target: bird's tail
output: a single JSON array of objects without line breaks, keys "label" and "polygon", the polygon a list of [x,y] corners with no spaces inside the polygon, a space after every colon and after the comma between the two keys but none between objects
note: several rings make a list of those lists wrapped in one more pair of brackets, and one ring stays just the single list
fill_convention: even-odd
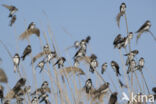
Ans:
[{"label": "bird's tail", "polygon": [[16,74],[17,67],[18,66],[14,65],[14,71]]}]

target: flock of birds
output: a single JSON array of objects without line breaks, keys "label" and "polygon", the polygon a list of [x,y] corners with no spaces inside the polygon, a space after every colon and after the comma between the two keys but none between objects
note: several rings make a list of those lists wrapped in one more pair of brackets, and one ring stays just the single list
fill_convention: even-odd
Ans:
[{"label": "flock of birds", "polygon": [[[73,47],[77,50],[73,58],[74,63],[72,67],[64,67],[64,63],[67,61],[65,57],[61,57],[57,54],[56,50],[52,51],[49,47],[49,44],[47,44],[43,47],[43,51],[39,52],[37,55],[32,58],[31,64],[34,64],[39,58],[43,57],[43,58],[36,66],[36,68],[39,68],[41,74],[44,69],[45,64],[51,64],[54,59],[56,60],[53,66],[58,66],[58,69],[63,70],[62,73],[64,72],[71,73],[71,72],[80,74],[81,75],[85,74],[83,70],[79,68],[80,62],[85,61],[89,66],[89,71],[93,74],[98,71],[96,70],[99,65],[96,54],[91,54],[89,57],[87,54],[87,46],[92,38],[89,36],[79,41],[75,41],[75,42],[72,47]],[[0,87],[0,94],[1,102],[4,104],[11,104],[11,99],[15,99],[17,104],[23,104],[24,99],[24,95],[27,95],[32,96],[31,103],[32,104],[36,104],[44,102],[46,104],[51,104],[51,103],[48,97],[51,92],[51,90],[47,81],[44,81],[40,87],[33,92],[31,92],[31,86],[27,86],[26,83],[26,78],[20,78],[12,89],[4,96],[4,88],[1,84]],[[143,74],[144,62],[145,64],[144,58],[142,57],[137,61],[136,62],[135,57],[139,54],[139,50],[132,50],[128,53],[124,54],[124,56],[128,58],[127,59],[125,65],[128,67],[127,74],[132,73],[138,70],[139,71]],[[106,82],[103,84],[98,88],[94,88],[93,86],[92,79],[90,78],[88,79],[87,79],[83,88],[86,94],[91,95],[93,99],[103,99],[103,95],[107,93],[110,89],[110,83]],[[134,33],[130,32],[129,33],[126,37],[122,37],[122,35],[120,34],[116,36],[113,43],[114,47],[118,49],[127,48],[127,46],[133,38],[133,34]],[[23,62],[29,54],[33,51],[31,45],[27,45],[23,52],[24,53],[20,56],[17,52],[13,57],[14,71],[15,73],[19,68],[21,58]],[[29,38],[30,35],[36,34],[37,37],[40,37],[40,31],[36,26],[34,22],[31,22],[28,27],[19,37],[22,40]],[[147,32],[151,34],[156,41],[155,37],[150,30],[151,24],[149,20],[148,20],[138,29],[137,33],[137,37],[136,42],[144,32]],[[9,16],[10,19],[11,17],[10,26],[12,26],[16,20],[16,16],[15,14],[18,9],[15,6],[2,4],[6,8],[10,11]],[[120,27],[120,18],[125,15],[126,11],[126,4],[122,3],[120,7],[120,11],[118,14],[116,18],[118,27]],[[112,60],[110,64],[115,73],[118,78],[121,76],[119,64],[116,61]],[[118,92],[112,92],[109,98],[108,104],[116,104],[118,100]],[[8,83],[8,81],[7,76],[3,70],[4,69],[0,69],[0,82],[3,83]],[[101,74],[104,74],[108,66],[108,62],[106,62],[102,64],[101,69]],[[123,87],[127,88],[128,85],[122,83],[122,82],[119,78],[119,83],[121,87]],[[154,94],[154,95],[156,99],[156,88],[155,86],[152,90]],[[133,102],[128,101],[127,104],[131,104]],[[149,91],[148,86],[146,86],[148,91]],[[83,104],[82,101],[81,104]]]}]

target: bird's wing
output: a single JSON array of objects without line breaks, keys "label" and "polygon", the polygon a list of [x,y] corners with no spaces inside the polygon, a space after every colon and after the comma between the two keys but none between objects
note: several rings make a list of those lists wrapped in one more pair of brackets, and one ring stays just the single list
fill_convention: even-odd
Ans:
[{"label": "bird's wing", "polygon": [[137,33],[141,32],[144,28],[145,28],[146,24],[145,22],[136,32]]},{"label": "bird's wing", "polygon": [[4,69],[0,69],[0,82],[7,83],[8,81],[8,79],[4,71],[2,70]]},{"label": "bird's wing", "polygon": [[120,19],[123,14],[122,12],[119,12],[116,18],[117,24],[119,28],[120,26]]},{"label": "bird's wing", "polygon": [[29,29],[22,33],[19,37],[20,40],[22,40],[26,39],[33,34],[36,34],[39,38],[40,34],[40,30],[37,28],[32,28],[34,29]]},{"label": "bird's wing", "polygon": [[2,6],[10,10],[11,8],[11,6],[4,4],[2,4]]},{"label": "bird's wing", "polygon": [[44,55],[46,53],[43,52],[38,53],[37,55],[33,57],[32,62],[33,63],[38,59]]}]

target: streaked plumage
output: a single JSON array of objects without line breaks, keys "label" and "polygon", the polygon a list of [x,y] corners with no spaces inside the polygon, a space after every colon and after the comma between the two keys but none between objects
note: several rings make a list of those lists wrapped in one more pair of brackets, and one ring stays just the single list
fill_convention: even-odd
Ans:
[{"label": "streaked plumage", "polygon": [[118,64],[116,63],[118,62],[112,61],[111,60],[111,65],[112,69],[116,72],[116,76],[120,75],[121,76],[119,69],[120,68]]},{"label": "streaked plumage", "polygon": [[102,74],[106,71],[107,67],[108,66],[106,62],[103,64],[102,65],[101,70],[101,74]]},{"label": "streaked plumage", "polygon": [[123,2],[120,6],[120,11],[117,16],[116,19],[118,27],[120,27],[120,20],[121,16],[123,16],[125,14],[126,10],[126,4],[124,3]]},{"label": "streaked plumage", "polygon": [[112,93],[110,97],[109,102],[108,104],[116,104],[118,98],[117,97],[118,93],[117,92],[113,92],[115,93]]},{"label": "streaked plumage", "polygon": [[0,68],[0,82],[7,83],[8,83],[8,79],[5,72],[4,73],[3,69]]},{"label": "streaked plumage", "polygon": [[15,6],[11,5],[2,4],[2,6],[6,8],[10,11],[9,16],[10,17],[12,17],[17,10],[18,12],[18,10]]},{"label": "streaked plumage", "polygon": [[16,72],[17,68],[19,68],[20,61],[20,57],[18,53],[17,52],[13,58],[14,68],[14,72]]},{"label": "streaked plumage", "polygon": [[64,62],[67,60],[63,57],[60,57],[54,65],[54,66],[57,65],[58,65],[58,68],[64,67]]},{"label": "streaked plumage", "polygon": [[124,55],[124,56],[128,56],[126,61],[126,65],[129,65],[130,63],[139,52],[138,50],[135,50],[131,51],[131,52]]},{"label": "streaked plumage", "polygon": [[15,23],[16,19],[16,15],[13,15],[10,21],[10,26],[11,26]]},{"label": "streaked plumage", "polygon": [[26,56],[30,54],[32,51],[31,46],[29,44],[25,49],[22,56],[20,57],[24,60]]},{"label": "streaked plumage", "polygon": [[92,54],[90,58],[90,70],[89,71],[93,73],[94,73],[94,72],[98,66],[97,56],[93,54]]}]

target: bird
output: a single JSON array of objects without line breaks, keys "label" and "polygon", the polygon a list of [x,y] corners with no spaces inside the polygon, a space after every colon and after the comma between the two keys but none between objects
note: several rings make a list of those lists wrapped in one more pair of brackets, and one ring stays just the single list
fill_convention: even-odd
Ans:
[{"label": "bird", "polygon": [[120,6],[120,11],[117,16],[116,19],[118,27],[120,27],[120,20],[121,16],[123,16],[125,14],[126,10],[126,4],[124,3],[123,2]]},{"label": "bird", "polygon": [[92,80],[90,78],[86,80],[85,85],[85,89],[87,94],[89,94],[90,91],[92,87]]},{"label": "bird", "polygon": [[129,56],[128,57],[126,61],[126,65],[129,65],[130,63],[139,52],[138,50],[133,50],[129,53],[123,55],[125,56]]},{"label": "bird", "polygon": [[123,36],[122,38],[121,34],[118,34],[115,38],[113,42],[114,48],[119,48],[119,44],[121,43],[121,40],[123,40]]},{"label": "bird", "polygon": [[92,54],[90,57],[90,72],[95,73],[93,72],[97,69],[95,68],[99,66],[98,65],[97,56],[95,54]]},{"label": "bird", "polygon": [[31,104],[38,104],[38,99],[39,98],[35,97],[31,100]]},{"label": "bird", "polygon": [[22,56],[20,57],[24,60],[26,56],[30,54],[32,51],[30,44],[29,46],[28,44],[24,51]]},{"label": "bird", "polygon": [[102,75],[106,70],[108,66],[106,61],[103,65],[102,63],[101,72]]},{"label": "bird", "polygon": [[42,98],[40,102],[41,104],[44,100],[45,104],[51,104],[48,97],[48,94],[44,94],[43,96],[42,94]]},{"label": "bird", "polygon": [[49,52],[51,53],[47,54],[47,58],[45,62],[49,62],[50,63],[52,59],[56,58],[57,56],[57,55],[55,51],[51,51]]},{"label": "bird", "polygon": [[136,42],[137,43],[139,38],[141,37],[142,33],[147,32],[149,32],[154,39],[155,41],[156,39],[156,38],[152,32],[150,31],[151,23],[149,20],[145,20],[147,21],[136,31],[137,35]]},{"label": "bird", "polygon": [[118,62],[112,61],[111,60],[111,65],[115,72],[116,72],[116,76],[120,75],[121,76],[119,69],[120,68],[118,64],[116,63]]},{"label": "bird", "polygon": [[31,22],[28,27],[19,37],[20,40],[22,40],[26,39],[30,36],[34,34],[38,37],[40,37],[40,31],[37,27],[36,29],[36,26],[34,22]]},{"label": "bird", "polygon": [[2,4],[2,6],[8,9],[9,9],[10,12],[8,17],[12,17],[17,10],[18,12],[18,10],[15,6],[11,5]]},{"label": "bird", "polygon": [[128,38],[130,41],[133,37],[133,32],[129,32],[128,37]]},{"label": "bird", "polygon": [[42,72],[44,68],[45,62],[43,59],[42,61],[40,61],[36,67],[36,68],[39,67],[40,69],[40,74]]},{"label": "bird", "polygon": [[36,26],[34,22],[31,22],[28,26],[27,30],[32,29],[34,29]]},{"label": "bird", "polygon": [[20,57],[18,53],[15,53],[14,57],[13,58],[14,70],[15,73],[18,67],[19,68],[20,61]]},{"label": "bird", "polygon": [[110,86],[109,82],[106,82],[103,84],[97,89],[92,93],[95,95],[97,95],[102,93],[106,93],[109,89],[109,84]]},{"label": "bird", "polygon": [[74,44],[75,49],[79,48],[80,46],[80,42],[79,41],[75,41]]},{"label": "bird", "polygon": [[7,83],[8,83],[8,79],[5,72],[4,73],[3,69],[0,68],[0,82]]},{"label": "bird", "polygon": [[134,72],[136,69],[136,63],[134,59],[133,58],[130,62],[130,64],[128,68],[127,73],[128,75],[130,72]]},{"label": "bird", "polygon": [[109,103],[107,104],[116,104],[117,100],[117,96],[118,94],[119,93],[116,92],[112,93],[109,99]]},{"label": "bird", "polygon": [[64,66],[64,62],[67,60],[63,57],[60,57],[53,66],[57,65],[58,63],[58,68],[60,68]]},{"label": "bird", "polygon": [[0,95],[1,103],[3,102],[4,96],[4,92],[3,94],[4,88],[1,84],[0,86]]},{"label": "bird", "polygon": [[16,15],[13,15],[11,18],[10,22],[10,26],[11,26],[15,23],[16,19]]},{"label": "bird", "polygon": [[143,57],[142,56],[139,60],[139,62],[137,66],[137,68],[139,71],[143,71],[142,70],[144,66],[144,64],[145,62]]}]

